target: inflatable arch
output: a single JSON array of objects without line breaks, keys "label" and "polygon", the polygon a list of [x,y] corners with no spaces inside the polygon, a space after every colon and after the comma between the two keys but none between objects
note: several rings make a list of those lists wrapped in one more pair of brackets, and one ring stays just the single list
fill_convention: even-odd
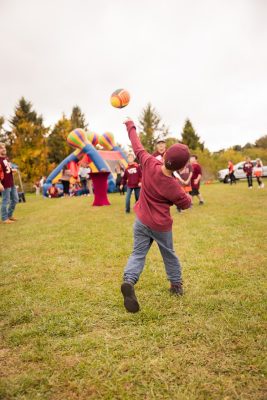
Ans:
[{"label": "inflatable arch", "polygon": [[[66,166],[71,170],[71,174],[76,180],[78,177],[79,164],[83,161],[88,162],[91,172],[91,176],[94,186],[94,191],[101,189],[101,195],[94,202],[101,203],[100,198],[101,197],[105,204],[93,204],[96,205],[105,205],[109,204],[107,197],[105,201],[103,200],[104,192],[114,192],[116,188],[115,179],[115,166],[119,163],[125,167],[127,166],[127,157],[120,147],[115,144],[113,134],[107,132],[100,136],[92,132],[87,132],[82,129],[78,128],[69,134],[67,140],[70,145],[75,148],[75,151],[65,158],[49,175],[44,186],[44,195],[46,194],[47,190],[53,183],[57,183],[60,179],[62,174],[62,169]],[[103,150],[96,150],[97,145],[100,145]]]}]

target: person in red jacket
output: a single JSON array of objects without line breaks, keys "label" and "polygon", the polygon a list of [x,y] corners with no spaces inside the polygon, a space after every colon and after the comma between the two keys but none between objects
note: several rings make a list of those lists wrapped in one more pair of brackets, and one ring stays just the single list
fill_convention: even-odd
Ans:
[{"label": "person in red jacket", "polygon": [[7,153],[6,148],[4,143],[0,143],[0,191],[2,195],[1,218],[3,223],[7,224],[11,224],[17,220],[13,215],[16,205],[19,201],[17,190],[13,178],[13,174],[16,170],[12,168],[10,161],[7,157]]},{"label": "person in red jacket", "polygon": [[252,189],[253,183],[252,177],[253,171],[253,163],[251,161],[250,157],[247,157],[245,163],[243,165],[243,170],[246,174],[247,178],[248,186],[249,189]]},{"label": "person in red jacket", "polygon": [[132,120],[128,120],[125,122],[134,153],[140,162],[142,169],[142,187],[139,199],[135,205],[134,210],[136,214],[136,220],[134,226],[134,242],[133,251],[124,270],[123,282],[121,286],[121,291],[124,298],[124,305],[126,310],[133,313],[139,311],[139,304],[135,294],[134,286],[137,282],[143,270],[146,256],[154,240],[157,243],[164,261],[167,277],[171,284],[170,289],[171,293],[178,295],[183,295],[181,267],[173,247],[172,228],[173,219],[170,214],[170,207],[174,204],[182,209],[190,208],[191,202],[191,198],[177,182],[173,175],[174,171],[179,170],[185,166],[189,159],[189,152],[188,147],[182,144],[175,144],[168,149],[163,157],[164,164],[151,155],[144,149],[136,132],[136,128]]},{"label": "person in red jacket", "polygon": [[132,191],[134,191],[136,203],[138,201],[139,197],[141,184],[142,174],[140,166],[136,163],[134,162],[135,156],[131,153],[129,154],[128,155],[128,165],[125,171],[121,181],[120,189],[122,190],[125,185],[127,185],[126,204],[126,213],[130,213],[130,202]]},{"label": "person in red jacket", "polygon": [[55,184],[53,183],[51,184],[53,185],[49,187],[48,192],[48,197],[51,198],[58,198],[59,196],[59,191]]},{"label": "person in red jacket", "polygon": [[230,159],[228,162],[228,168],[230,180],[230,181],[231,186],[234,182],[236,185],[236,179],[234,173],[234,165],[232,161]]}]

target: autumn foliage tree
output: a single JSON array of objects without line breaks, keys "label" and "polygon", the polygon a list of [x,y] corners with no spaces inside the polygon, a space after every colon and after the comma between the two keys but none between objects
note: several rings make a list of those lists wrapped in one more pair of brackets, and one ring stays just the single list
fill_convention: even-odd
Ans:
[{"label": "autumn foliage tree", "polygon": [[[73,151],[66,141],[69,132],[76,128],[86,129],[88,125],[85,116],[78,105],[74,106],[69,117],[64,114],[55,124],[52,129],[45,127],[42,116],[37,114],[31,102],[22,97],[15,108],[14,115],[10,117],[9,122],[10,127],[6,127],[6,120],[4,116],[0,116],[0,141],[6,144],[9,158],[19,166],[24,183],[32,183],[43,175],[47,175],[65,158]],[[187,144],[192,152],[196,153],[203,168],[203,180],[216,178],[218,170],[226,168],[229,159],[236,163],[248,156],[252,159],[260,158],[267,165],[267,135],[261,137],[254,143],[247,143],[244,147],[238,144],[228,149],[224,149],[213,153],[208,150],[195,131],[191,121],[187,118],[183,129],[181,142]],[[178,138],[169,136],[168,128],[163,124],[159,114],[150,103],[142,110],[139,120],[140,135],[141,141],[147,151],[151,153],[155,150],[155,144],[159,136],[165,137],[167,148],[178,142]]]},{"label": "autumn foliage tree", "polygon": [[22,97],[15,108],[14,114],[9,121],[12,129],[9,136],[11,143],[12,161],[19,165],[23,178],[28,181],[32,181],[46,173],[47,167],[47,152],[46,139],[49,128],[44,126],[42,116],[37,114],[32,108],[32,104]]}]

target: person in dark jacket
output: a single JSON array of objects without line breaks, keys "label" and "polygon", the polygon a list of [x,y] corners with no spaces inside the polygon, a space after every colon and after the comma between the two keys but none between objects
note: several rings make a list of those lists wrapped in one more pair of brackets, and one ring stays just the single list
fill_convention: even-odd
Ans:
[{"label": "person in dark jacket", "polygon": [[251,161],[250,157],[247,157],[245,162],[243,166],[243,170],[246,174],[247,178],[248,186],[249,189],[252,189],[253,183],[252,177],[253,171],[253,163]]}]

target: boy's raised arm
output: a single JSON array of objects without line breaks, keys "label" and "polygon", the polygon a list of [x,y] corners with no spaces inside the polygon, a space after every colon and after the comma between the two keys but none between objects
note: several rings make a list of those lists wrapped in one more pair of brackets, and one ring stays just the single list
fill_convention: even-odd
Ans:
[{"label": "boy's raised arm", "polygon": [[136,132],[136,128],[133,121],[129,119],[124,122],[126,126],[128,133],[133,149],[133,150],[141,165],[143,166],[146,160],[152,156],[146,151],[141,143],[139,138]]}]

